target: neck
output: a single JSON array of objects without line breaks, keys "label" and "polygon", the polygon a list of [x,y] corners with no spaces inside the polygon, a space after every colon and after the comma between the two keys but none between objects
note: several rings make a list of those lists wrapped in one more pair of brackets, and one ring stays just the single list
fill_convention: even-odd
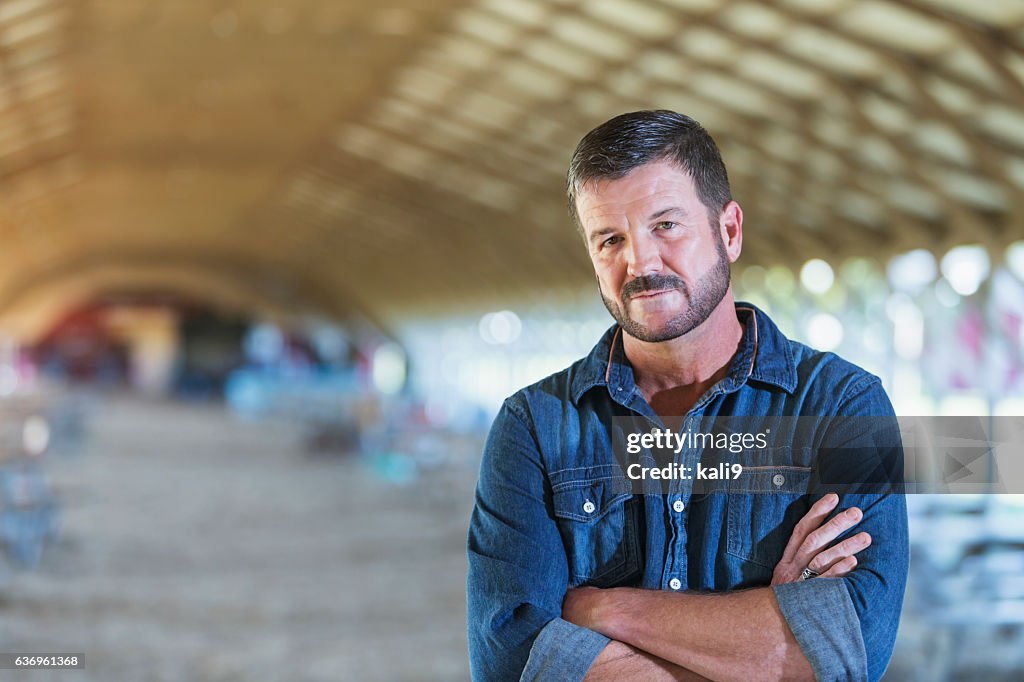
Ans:
[{"label": "neck", "polygon": [[662,416],[680,416],[686,413],[701,396],[727,373],[729,364],[736,351],[742,336],[742,328],[736,315],[731,288],[721,302],[701,325],[680,337],[668,341],[653,343],[641,341],[627,334],[623,335],[624,351],[633,368],[636,384],[656,413]]}]

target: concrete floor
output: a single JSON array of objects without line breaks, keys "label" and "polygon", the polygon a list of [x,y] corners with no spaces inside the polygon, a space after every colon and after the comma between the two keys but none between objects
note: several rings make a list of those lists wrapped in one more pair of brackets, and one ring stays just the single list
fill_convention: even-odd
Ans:
[{"label": "concrete floor", "polygon": [[86,666],[82,671],[0,673],[0,679],[130,681],[451,680],[468,679],[464,616],[465,537],[476,470],[468,464],[429,472],[409,486],[399,486],[374,477],[356,460],[303,454],[300,431],[294,424],[243,423],[219,408],[146,403],[117,399],[95,406],[83,454],[51,457],[47,464],[63,505],[61,541],[49,548],[39,569],[17,575],[0,600],[0,651],[85,652]]}]

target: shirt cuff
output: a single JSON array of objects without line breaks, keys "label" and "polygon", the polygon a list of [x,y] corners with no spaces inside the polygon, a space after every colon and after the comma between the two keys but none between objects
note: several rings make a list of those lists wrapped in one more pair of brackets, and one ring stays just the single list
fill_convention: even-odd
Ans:
[{"label": "shirt cuff", "polygon": [[837,680],[868,680],[867,660],[858,616],[843,580],[830,578],[817,578],[773,586],[781,612],[819,682]]},{"label": "shirt cuff", "polygon": [[538,634],[532,646],[528,660],[521,677],[521,682],[566,681],[579,681],[585,677],[593,662],[611,640],[597,632],[576,625],[560,618],[555,618],[546,624]]}]

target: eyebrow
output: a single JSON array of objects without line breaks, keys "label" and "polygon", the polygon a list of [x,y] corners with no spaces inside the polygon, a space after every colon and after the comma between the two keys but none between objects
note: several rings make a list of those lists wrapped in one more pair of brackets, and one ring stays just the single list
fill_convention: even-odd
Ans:
[{"label": "eyebrow", "polygon": [[618,228],[612,227],[605,227],[594,232],[590,234],[588,240],[591,244],[601,237],[618,231]]},{"label": "eyebrow", "polygon": [[651,214],[648,219],[650,221],[656,220],[672,213],[677,213],[685,217],[687,214],[684,209],[677,207],[668,207]]}]

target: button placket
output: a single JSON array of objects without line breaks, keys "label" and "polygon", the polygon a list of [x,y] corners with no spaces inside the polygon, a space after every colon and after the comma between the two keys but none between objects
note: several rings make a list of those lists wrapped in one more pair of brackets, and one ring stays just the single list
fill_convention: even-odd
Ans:
[{"label": "button placket", "polygon": [[[674,513],[670,514],[669,523],[674,530],[674,538],[672,542],[668,560],[667,573],[677,575],[684,574],[687,570],[687,561],[686,548],[688,543],[686,518],[684,512],[686,508],[684,501],[689,495],[692,490],[692,481],[682,478],[670,480],[668,492],[671,502],[669,506]],[[689,467],[693,458],[693,449],[685,446],[673,460],[681,466]],[[680,590],[683,584],[679,577],[672,577],[667,584],[671,590]],[[682,427],[684,432],[690,430],[692,422],[690,418],[685,418]]]}]

